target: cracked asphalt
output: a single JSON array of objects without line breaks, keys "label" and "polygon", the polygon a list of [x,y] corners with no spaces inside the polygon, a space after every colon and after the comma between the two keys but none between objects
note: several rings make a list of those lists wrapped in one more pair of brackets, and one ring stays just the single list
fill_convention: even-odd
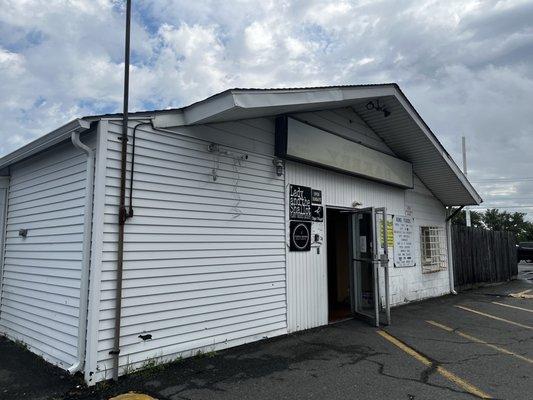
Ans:
[{"label": "cracked asphalt", "polygon": [[[117,394],[133,391],[145,393],[162,400],[167,399],[292,399],[472,399],[476,397],[459,385],[446,378],[438,371],[443,368],[494,398],[503,399],[533,399],[533,299],[508,297],[512,294],[533,288],[531,281],[521,280],[505,284],[411,304],[393,309],[391,326],[382,329],[432,362],[428,367],[378,334],[376,329],[359,320],[350,320],[309,331],[247,345],[217,353],[213,356],[188,359],[164,368],[135,374],[96,388],[75,387],[80,382],[63,376],[51,374],[46,387],[35,393],[30,388],[2,391],[5,363],[0,356],[0,398],[7,400],[16,399],[107,399]],[[481,343],[462,337],[461,332],[486,343]],[[59,381],[60,388],[50,393],[55,381]],[[451,329],[446,330],[426,322],[431,321]],[[458,305],[480,312],[484,315],[461,309]]]}]

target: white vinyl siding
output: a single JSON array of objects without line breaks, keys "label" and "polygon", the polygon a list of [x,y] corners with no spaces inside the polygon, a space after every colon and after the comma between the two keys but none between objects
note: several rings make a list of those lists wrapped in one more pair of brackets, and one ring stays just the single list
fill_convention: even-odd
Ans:
[{"label": "white vinyl siding", "polygon": [[[126,222],[125,236],[120,365],[139,364],[149,358],[172,356],[249,341],[286,332],[284,179],[276,176],[271,156],[260,155],[256,150],[273,149],[273,124],[268,123],[271,132],[263,132],[265,122],[251,120],[249,124],[220,124],[213,126],[187,128],[177,133],[164,133],[143,125],[137,129],[134,184],[134,216]],[[98,364],[99,373],[110,369],[114,321],[117,233],[117,211],[119,199],[120,165],[120,124],[109,121],[108,158],[102,263]],[[217,156],[207,150],[211,139],[220,145],[221,154]],[[249,158],[238,165],[225,152],[236,155],[247,154]],[[144,333],[152,334],[152,339],[145,342],[138,337]],[[212,168],[217,168],[217,180],[213,180]],[[263,141],[253,139],[254,135],[261,137]]]},{"label": "white vinyl siding", "polygon": [[[0,330],[12,339],[24,342],[35,352],[51,362],[65,368],[74,362],[77,354],[77,338],[82,247],[83,221],[86,174],[86,154],[73,147],[70,141],[11,167],[11,177],[8,197],[7,220],[0,312]],[[19,229],[27,229],[27,237],[19,236]]]}]

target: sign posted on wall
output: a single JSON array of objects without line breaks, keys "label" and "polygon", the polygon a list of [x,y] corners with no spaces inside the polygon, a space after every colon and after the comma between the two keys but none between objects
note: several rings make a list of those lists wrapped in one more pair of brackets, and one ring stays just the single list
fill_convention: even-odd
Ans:
[{"label": "sign posted on wall", "polygon": [[311,222],[301,221],[290,221],[290,251],[309,251],[311,243]]},{"label": "sign posted on wall", "polygon": [[289,220],[299,220],[310,221],[312,220],[311,207],[311,195],[312,191],[310,187],[301,186],[295,185],[289,185]]},{"label": "sign posted on wall", "polygon": [[[394,247],[395,243],[394,238],[393,221],[387,221],[387,247],[391,249]],[[385,247],[384,246],[384,238],[383,225],[381,220],[379,223],[380,236],[380,240],[381,248]]]},{"label": "sign posted on wall", "polygon": [[407,216],[394,216],[393,226],[394,236],[394,267],[410,267],[416,265],[414,254],[414,232],[413,217]]}]

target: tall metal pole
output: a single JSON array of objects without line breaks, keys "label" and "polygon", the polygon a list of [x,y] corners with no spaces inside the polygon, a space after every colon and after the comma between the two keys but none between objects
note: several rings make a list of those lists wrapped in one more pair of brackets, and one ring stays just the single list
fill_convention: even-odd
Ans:
[{"label": "tall metal pole", "polygon": [[[462,136],[462,147],[463,167],[463,172],[466,177],[467,175],[467,166],[466,145],[466,140],[465,136]],[[467,207],[465,207],[465,212],[466,226],[469,227],[471,226],[471,220],[470,209]]]},{"label": "tall metal pole", "polygon": [[113,366],[112,377],[114,381],[118,380],[119,370],[120,336],[121,305],[122,295],[123,261],[124,239],[124,229],[127,216],[125,203],[126,193],[126,177],[127,155],[128,112],[129,88],[130,43],[131,0],[126,0],[126,20],[125,43],[124,87],[123,108],[121,147],[121,169],[120,196],[118,218],[117,272],[116,277],[115,311],[114,342],[112,351],[110,352],[113,356]]}]

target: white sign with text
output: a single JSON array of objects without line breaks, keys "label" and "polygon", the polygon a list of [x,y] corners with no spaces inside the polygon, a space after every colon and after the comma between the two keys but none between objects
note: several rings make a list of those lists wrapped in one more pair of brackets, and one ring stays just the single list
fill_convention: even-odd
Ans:
[{"label": "white sign with text", "polygon": [[394,216],[393,228],[394,234],[394,267],[411,267],[416,265],[414,251],[414,228],[413,217],[407,216]]}]

